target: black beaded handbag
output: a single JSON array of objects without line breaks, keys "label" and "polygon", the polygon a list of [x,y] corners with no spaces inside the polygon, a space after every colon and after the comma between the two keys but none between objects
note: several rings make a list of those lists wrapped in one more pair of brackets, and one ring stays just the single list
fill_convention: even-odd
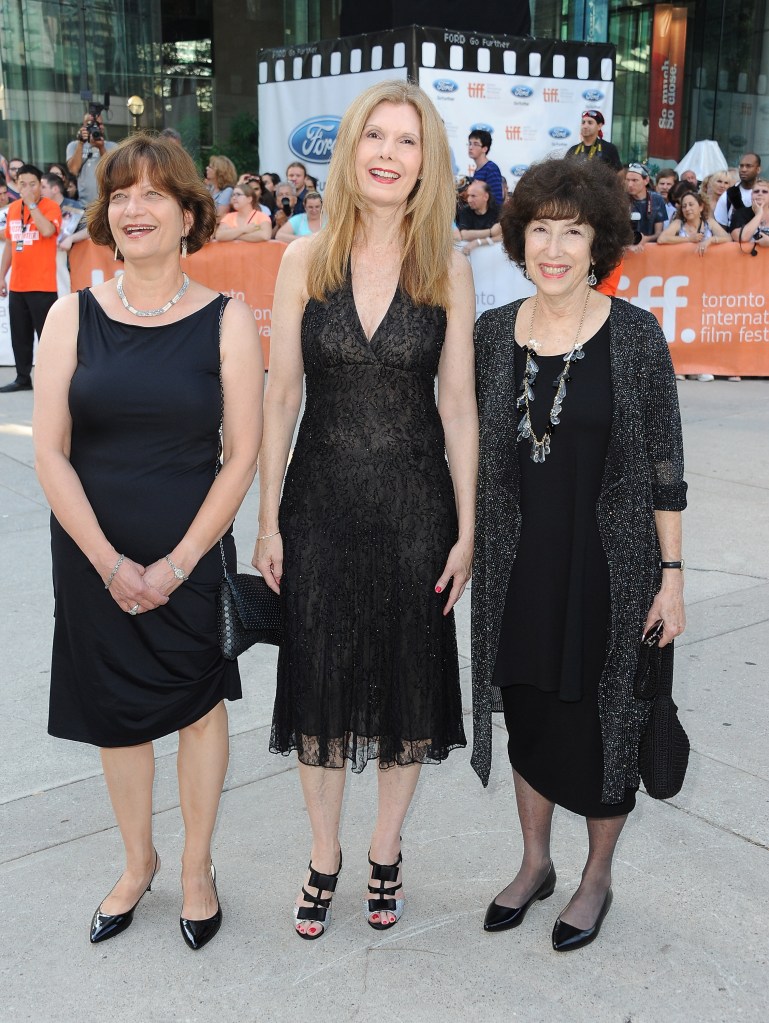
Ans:
[{"label": "black beaded handbag", "polygon": [[689,739],[678,718],[677,707],[672,698],[674,647],[672,642],[661,649],[655,644],[650,647],[643,642],[635,684],[635,693],[638,698],[653,700],[650,717],[639,746],[639,768],[642,781],[648,794],[654,799],[669,799],[681,791],[687,770],[690,747]]},{"label": "black beaded handbag", "polygon": [[220,541],[224,573],[218,596],[218,624],[219,640],[223,655],[227,660],[234,660],[242,653],[256,643],[279,645],[281,640],[281,625],[280,598],[267,584],[263,577],[247,573],[228,574],[224,557],[223,545]]},{"label": "black beaded handbag", "polygon": [[[223,543],[220,538],[219,545],[223,569],[223,576],[218,594],[217,609],[219,643],[224,657],[229,660],[234,660],[242,653],[256,643],[281,644],[281,630],[280,596],[270,589],[263,577],[247,573],[230,574],[227,569]],[[221,414],[220,419],[220,450],[216,460],[215,477],[217,477],[221,463],[221,445],[224,403],[220,369]],[[223,295],[219,319],[219,336],[221,345],[221,329],[226,300]]]}]

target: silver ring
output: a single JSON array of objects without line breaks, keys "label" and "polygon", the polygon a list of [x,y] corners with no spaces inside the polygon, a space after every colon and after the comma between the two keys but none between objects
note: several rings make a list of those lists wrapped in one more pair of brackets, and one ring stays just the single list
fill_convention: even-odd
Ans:
[{"label": "silver ring", "polygon": [[136,603],[133,607],[128,610],[128,613],[133,616],[137,615],[139,611],[140,607],[139,603]]}]

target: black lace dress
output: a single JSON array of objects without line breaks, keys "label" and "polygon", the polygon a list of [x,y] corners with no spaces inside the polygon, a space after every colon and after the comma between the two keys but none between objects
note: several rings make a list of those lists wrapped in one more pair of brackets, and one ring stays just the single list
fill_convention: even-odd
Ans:
[{"label": "black lace dress", "polygon": [[324,302],[310,300],[304,312],[301,340],[306,378],[306,407],[284,487],[279,519],[285,553],[282,598],[285,637],[280,651],[270,750],[284,755],[295,749],[304,764],[341,768],[348,759],[359,772],[370,758],[379,758],[380,767],[442,761],[453,748],[465,745],[453,614],[442,615],[448,591],[437,595],[434,588],[457,536],[455,498],[445,455],[443,429],[435,404],[434,381],[445,335],[446,317],[444,309],[414,305],[400,288],[369,343],[359,320],[349,282]]}]

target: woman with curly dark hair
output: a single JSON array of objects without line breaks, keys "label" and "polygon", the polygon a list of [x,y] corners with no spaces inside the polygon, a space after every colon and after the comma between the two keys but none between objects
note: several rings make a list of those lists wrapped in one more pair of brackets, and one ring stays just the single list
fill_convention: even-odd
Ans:
[{"label": "woman with curly dark hair", "polygon": [[550,854],[551,821],[556,804],[586,818],[590,849],[578,888],[556,922],[551,943],[557,952],[578,948],[595,939],[611,903],[611,858],[639,785],[638,749],[650,704],[635,698],[633,685],[642,633],[656,626],[663,646],[684,630],[680,512],[686,505],[680,421],[675,381],[667,344],[655,317],[628,302],[599,295],[593,288],[616,266],[632,236],[625,194],[612,170],[583,162],[552,160],[533,166],[521,179],[501,217],[505,250],[537,287],[533,297],[485,313],[477,322],[475,335],[480,426],[480,455],[473,595],[474,768],[486,785],[491,767],[491,709],[504,709],[523,844],[520,871],[487,908],[484,928],[491,932],[519,926],[532,903],[552,896],[557,880]]}]

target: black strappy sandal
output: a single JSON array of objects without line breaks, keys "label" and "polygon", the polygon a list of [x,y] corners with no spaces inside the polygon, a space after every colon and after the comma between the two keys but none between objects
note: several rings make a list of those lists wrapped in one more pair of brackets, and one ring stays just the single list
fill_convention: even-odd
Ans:
[{"label": "black strappy sandal", "polygon": [[[294,906],[294,914],[295,924],[304,921],[319,924],[321,929],[316,934],[304,933],[295,928],[297,936],[306,940],[314,940],[326,933],[331,921],[331,905],[332,899],[342,867],[342,853],[340,848],[339,868],[334,875],[327,875],[314,870],[311,860],[309,866],[310,876],[306,887],[302,887],[302,895],[305,901],[312,903],[312,906]],[[321,898],[320,893],[325,890],[332,893],[328,898]],[[316,889],[316,895],[309,894],[307,887],[312,887]]]},{"label": "black strappy sandal", "polygon": [[[394,898],[396,892],[402,888],[402,882],[396,883],[399,869],[402,862],[402,856],[400,852],[396,863],[389,865],[380,864],[371,860],[369,851],[368,861],[372,869],[368,892],[377,897],[364,900],[364,910],[368,924],[373,928],[379,930],[386,930],[395,925],[401,917],[404,906],[404,898]],[[386,912],[395,915],[395,920],[388,922],[382,922],[382,914]],[[379,920],[375,921],[370,918],[375,914],[379,914]],[[378,882],[380,887],[374,887],[373,882]]]}]

